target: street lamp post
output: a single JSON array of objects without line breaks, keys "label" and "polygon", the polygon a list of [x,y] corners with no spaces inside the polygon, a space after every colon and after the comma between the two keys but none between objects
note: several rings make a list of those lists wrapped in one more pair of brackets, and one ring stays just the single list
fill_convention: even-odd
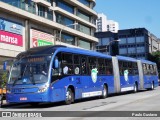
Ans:
[{"label": "street lamp post", "polygon": [[113,42],[118,42],[122,40],[117,39],[119,40],[113,40],[109,42],[106,46],[107,55],[108,54],[110,51],[110,46],[109,48],[109,52],[107,50],[108,46]]},{"label": "street lamp post", "polygon": [[[113,40],[109,42],[106,46],[106,48],[100,49],[97,50],[106,50],[107,52],[107,47],[113,42],[118,42],[122,40],[117,39],[119,40]],[[109,49],[109,51],[110,51],[110,50]],[[108,55],[108,52],[107,53]]]},{"label": "street lamp post", "polygon": [[60,40],[60,44],[62,39],[61,37],[62,31],[65,27],[78,25],[78,23],[74,23],[74,24],[65,25],[65,26],[61,28],[59,36]]}]

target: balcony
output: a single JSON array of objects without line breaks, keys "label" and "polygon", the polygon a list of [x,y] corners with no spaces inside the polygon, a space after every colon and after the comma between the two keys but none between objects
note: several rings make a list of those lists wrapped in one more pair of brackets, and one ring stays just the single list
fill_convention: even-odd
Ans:
[{"label": "balcony", "polygon": [[51,5],[50,0],[31,0],[34,1],[36,3],[38,3],[47,7],[50,7]]},{"label": "balcony", "polygon": [[33,6],[31,6],[23,2],[17,1],[18,2],[10,1],[12,2],[7,2],[4,0],[0,0],[1,1],[8,4],[16,7],[29,12],[35,14],[36,14],[36,8]]},{"label": "balcony", "polygon": [[41,16],[42,17],[53,21],[53,14],[42,12],[44,11],[38,11],[38,16]]},{"label": "balcony", "polygon": [[[53,20],[53,14],[49,13],[48,12],[45,16],[45,12],[38,12],[37,14],[36,9],[34,6],[29,6],[28,4],[17,1],[18,2],[8,2],[10,3],[7,2],[7,4],[8,4],[21,9],[26,11],[30,13],[33,13],[34,14],[42,17],[50,20]],[[1,1],[5,3],[6,3],[6,2],[5,0],[0,0]]]}]

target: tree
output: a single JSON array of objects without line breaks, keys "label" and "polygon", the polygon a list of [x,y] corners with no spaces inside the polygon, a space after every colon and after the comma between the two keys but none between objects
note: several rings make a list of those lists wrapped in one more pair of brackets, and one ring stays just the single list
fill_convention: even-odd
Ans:
[{"label": "tree", "polygon": [[6,87],[7,79],[7,71],[5,71],[4,73],[3,71],[2,79],[2,83],[1,87],[3,88]]},{"label": "tree", "polygon": [[159,75],[160,77],[160,51],[155,51],[157,52],[153,52],[153,53],[149,55],[149,60],[156,63],[157,65],[157,67]]}]

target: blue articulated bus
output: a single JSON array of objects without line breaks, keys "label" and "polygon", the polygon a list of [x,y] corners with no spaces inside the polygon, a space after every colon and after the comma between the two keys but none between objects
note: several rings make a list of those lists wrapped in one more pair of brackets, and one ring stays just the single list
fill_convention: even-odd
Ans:
[{"label": "blue articulated bus", "polygon": [[75,48],[72,48],[64,46],[44,46],[42,47],[32,48],[22,53],[18,54],[16,58],[10,71],[9,80],[8,79],[6,98],[8,103],[18,103],[27,102],[32,104],[44,102],[52,102],[65,101],[66,104],[70,104],[74,102],[74,100],[91,97],[97,96],[101,96],[102,98],[106,98],[108,94],[114,93],[118,93],[128,91],[132,91],[136,92],[142,89],[153,89],[158,86],[158,77],[156,64],[152,62],[144,60],[137,60],[133,58],[118,56],[113,57],[111,56],[92,51]]}]

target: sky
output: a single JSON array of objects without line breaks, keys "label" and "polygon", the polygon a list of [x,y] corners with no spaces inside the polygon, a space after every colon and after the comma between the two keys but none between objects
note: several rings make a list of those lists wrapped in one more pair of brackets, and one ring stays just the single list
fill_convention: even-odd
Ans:
[{"label": "sky", "polygon": [[160,38],[160,0],[96,0],[96,5],[94,9],[97,13],[104,13],[107,17],[107,19],[112,20],[113,20],[119,23],[120,30],[121,29],[140,28],[144,27],[145,28],[151,33],[155,35],[156,37]]}]

